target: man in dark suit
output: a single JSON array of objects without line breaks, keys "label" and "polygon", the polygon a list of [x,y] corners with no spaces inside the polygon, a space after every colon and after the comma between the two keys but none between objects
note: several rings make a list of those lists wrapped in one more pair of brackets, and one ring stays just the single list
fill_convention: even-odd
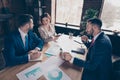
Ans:
[{"label": "man in dark suit", "polygon": [[27,14],[22,14],[17,17],[17,21],[18,29],[13,32],[7,36],[6,35],[5,42],[4,51],[3,51],[6,63],[6,66],[12,66],[20,64],[26,63],[31,60],[33,60],[39,57],[40,57],[41,53],[40,50],[42,50],[43,45],[43,41],[35,35],[32,31],[34,25],[33,22],[33,17],[31,15]]},{"label": "man in dark suit", "polygon": [[61,59],[62,57],[65,61],[69,61],[71,63],[80,67],[84,67],[82,75],[82,80],[110,80],[112,67],[112,62],[111,57],[112,47],[111,42],[107,35],[105,35],[102,31],[101,33],[101,29],[102,23],[100,19],[95,18],[93,19],[88,20],[86,27],[86,31],[88,35],[92,35],[93,37],[93,39],[91,43],[88,42],[88,37],[84,35],[84,36],[81,37],[82,41],[84,42],[88,49],[87,56],[86,54],[86,59],[85,61],[71,56],[69,53],[65,52],[62,56]]}]

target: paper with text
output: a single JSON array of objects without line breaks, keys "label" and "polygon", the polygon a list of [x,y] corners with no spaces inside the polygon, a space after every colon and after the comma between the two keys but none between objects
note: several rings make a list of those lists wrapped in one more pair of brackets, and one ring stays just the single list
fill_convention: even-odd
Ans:
[{"label": "paper with text", "polygon": [[40,66],[41,66],[41,63],[36,63],[36,64],[24,70],[17,74],[16,74],[19,80],[36,80],[42,76],[43,75],[42,70]]}]

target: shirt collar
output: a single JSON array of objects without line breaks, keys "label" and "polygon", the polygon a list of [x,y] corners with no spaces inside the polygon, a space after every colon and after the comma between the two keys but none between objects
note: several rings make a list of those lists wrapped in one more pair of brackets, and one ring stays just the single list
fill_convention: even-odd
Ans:
[{"label": "shirt collar", "polygon": [[18,29],[21,35],[21,36],[25,37],[27,34],[28,33],[24,33],[20,28]]},{"label": "shirt collar", "polygon": [[94,41],[95,41],[102,32],[98,33],[95,37],[94,35]]}]

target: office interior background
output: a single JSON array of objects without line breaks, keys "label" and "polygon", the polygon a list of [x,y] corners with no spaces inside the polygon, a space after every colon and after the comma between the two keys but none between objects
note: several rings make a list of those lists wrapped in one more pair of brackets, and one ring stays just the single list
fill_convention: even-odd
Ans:
[{"label": "office interior background", "polygon": [[[4,47],[4,37],[16,28],[14,21],[16,15],[26,13],[24,14],[29,14],[33,15],[34,19],[34,29],[33,31],[39,36],[37,30],[40,24],[39,22],[40,18],[41,15],[46,12],[50,14],[51,18],[51,23],[55,25],[56,32],[58,33],[62,33],[67,34],[70,32],[74,33],[74,36],[83,35],[85,30],[85,26],[84,22],[87,21],[85,20],[91,17],[97,17],[101,19],[102,19],[103,23],[102,30],[108,35],[111,40],[113,47],[112,51],[112,55],[118,58],[120,57],[120,14],[120,0],[0,0],[0,53]],[[116,63],[115,62],[115,66],[119,71],[119,73],[116,74],[116,76],[118,75],[120,76],[120,61]]]}]

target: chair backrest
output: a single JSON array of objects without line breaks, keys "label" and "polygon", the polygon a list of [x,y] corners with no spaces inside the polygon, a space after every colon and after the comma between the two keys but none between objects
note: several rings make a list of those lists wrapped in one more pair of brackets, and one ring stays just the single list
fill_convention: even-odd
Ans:
[{"label": "chair backrest", "polygon": [[1,71],[4,67],[5,69],[5,63],[6,65],[5,60],[3,54],[3,48],[0,52],[0,69]]},{"label": "chair backrest", "polygon": [[113,80],[120,80],[120,60],[118,60],[114,62],[113,65]]}]

